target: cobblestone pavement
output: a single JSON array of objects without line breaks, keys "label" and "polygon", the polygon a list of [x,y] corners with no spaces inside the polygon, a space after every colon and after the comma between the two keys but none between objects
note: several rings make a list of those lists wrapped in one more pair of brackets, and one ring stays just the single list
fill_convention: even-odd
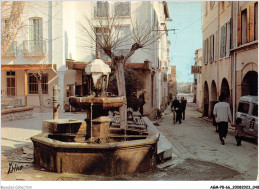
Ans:
[{"label": "cobblestone pavement", "polygon": [[[173,145],[174,153],[172,159],[159,164],[155,172],[149,172],[141,174],[123,175],[111,177],[105,176],[96,176],[69,174],[60,174],[49,172],[42,168],[37,167],[33,163],[33,147],[31,142],[27,141],[22,141],[21,138],[29,138],[32,133],[38,134],[41,130],[41,121],[49,118],[50,113],[46,113],[42,116],[35,120],[31,120],[26,122],[22,120],[19,121],[2,123],[2,143],[3,141],[3,134],[8,126],[18,124],[16,128],[13,128],[13,137],[5,141],[6,145],[5,149],[2,149],[2,154],[1,167],[2,171],[1,176],[3,180],[46,181],[67,181],[112,180],[118,180],[167,181],[175,181],[218,180],[229,180],[227,181],[237,180],[241,181],[246,180],[257,180],[258,145],[248,141],[243,141],[241,147],[237,147],[231,129],[228,135],[224,147],[219,141],[218,136],[212,124],[199,118],[201,114],[195,110],[194,104],[190,103],[187,105],[186,118],[181,124],[172,124],[172,115],[169,108],[166,110],[162,119],[155,121],[159,123],[158,129]],[[21,170],[8,174],[7,175],[10,162],[24,167]],[[84,119],[84,113],[79,115],[72,113],[67,113],[67,117],[78,119]],[[19,135],[19,125],[24,126],[29,132]],[[7,146],[8,142],[12,142],[15,147]],[[36,131],[30,129],[35,127]]]}]

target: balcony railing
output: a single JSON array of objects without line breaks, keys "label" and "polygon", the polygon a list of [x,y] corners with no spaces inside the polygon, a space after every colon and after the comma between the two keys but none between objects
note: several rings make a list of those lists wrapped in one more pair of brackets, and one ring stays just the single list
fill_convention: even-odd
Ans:
[{"label": "balcony railing", "polygon": [[6,54],[2,56],[4,57],[16,57],[17,55],[17,41],[14,41],[9,48],[9,49],[6,53]]},{"label": "balcony railing", "polygon": [[24,56],[45,56],[46,54],[46,41],[44,40],[40,40],[36,41],[32,40],[28,40],[23,42],[23,50]]}]

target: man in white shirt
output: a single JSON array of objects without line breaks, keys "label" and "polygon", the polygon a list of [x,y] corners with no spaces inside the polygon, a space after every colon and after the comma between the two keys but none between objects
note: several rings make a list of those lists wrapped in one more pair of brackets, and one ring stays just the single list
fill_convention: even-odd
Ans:
[{"label": "man in white shirt", "polygon": [[218,126],[219,136],[220,140],[223,145],[225,144],[224,140],[226,137],[228,130],[228,122],[230,122],[231,124],[232,120],[231,113],[229,104],[225,102],[224,103],[225,97],[222,93],[219,97],[219,103],[215,104],[214,108],[213,113],[215,116],[216,121]]}]

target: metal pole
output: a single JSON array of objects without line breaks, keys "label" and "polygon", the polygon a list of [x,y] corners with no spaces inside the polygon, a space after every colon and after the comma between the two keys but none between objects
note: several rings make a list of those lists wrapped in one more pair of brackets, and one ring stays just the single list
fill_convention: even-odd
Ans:
[{"label": "metal pole", "polygon": [[53,119],[58,119],[58,111],[60,108],[60,104],[58,103],[59,101],[60,88],[56,85],[53,87]]}]

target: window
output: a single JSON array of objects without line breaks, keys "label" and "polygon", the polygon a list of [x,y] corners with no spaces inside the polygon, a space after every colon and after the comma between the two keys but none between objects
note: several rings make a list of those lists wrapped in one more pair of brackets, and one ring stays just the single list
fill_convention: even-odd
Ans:
[{"label": "window", "polygon": [[226,52],[227,36],[227,24],[224,24],[221,28],[221,38],[220,53],[220,58],[222,58],[226,56]]},{"label": "window", "polygon": [[29,23],[30,21],[29,30],[29,38],[28,47],[28,51],[32,53],[32,55],[42,55],[43,53],[43,34],[42,23],[42,19],[40,18],[30,18]]},{"label": "window", "polygon": [[[115,30],[118,35],[118,40],[120,41],[120,45],[119,43],[117,48],[113,50],[113,51],[116,56],[122,56],[120,55],[126,56],[129,51],[129,49],[131,49],[131,43],[130,40],[132,39],[128,37],[131,36],[130,33],[131,32],[129,26],[121,26],[119,27],[115,27]],[[127,60],[130,61],[130,58]]]},{"label": "window", "polygon": [[104,46],[105,46],[109,36],[108,37],[109,33],[109,29],[107,28],[97,28],[95,29],[96,35],[96,55],[98,51],[99,53],[100,51],[101,59],[104,61],[110,61],[110,59],[105,53],[102,48]]},{"label": "window", "polygon": [[241,7],[241,11],[238,13],[237,34],[237,46],[239,46],[246,43],[251,42],[258,39],[258,2],[254,3],[253,3],[249,2],[251,3],[246,4],[246,8],[245,6]]},{"label": "window", "polygon": [[30,18],[30,37],[29,35],[30,40],[35,41],[39,41],[43,39],[42,32],[42,19],[40,18]]},{"label": "window", "polygon": [[205,64],[207,64],[209,59],[209,55],[208,57],[209,53],[208,55],[209,51],[209,44],[208,46],[209,42],[209,39],[208,38],[205,40],[204,41],[203,47],[204,45],[203,50],[204,65]]},{"label": "window", "polygon": [[7,96],[15,96],[16,89],[15,78],[15,71],[8,71],[6,72],[7,78]]},{"label": "window", "polygon": [[255,3],[254,6],[254,40],[258,40],[258,3]]},{"label": "window", "polygon": [[114,7],[115,12],[115,16],[130,16],[130,2],[128,1],[124,2],[115,2]]},{"label": "window", "polygon": [[109,15],[109,5],[108,1],[97,1],[96,8],[95,16],[100,17],[108,17]]},{"label": "window", "polygon": [[214,35],[211,35],[209,39],[210,46],[209,49],[209,61],[210,63],[214,61]]},{"label": "window", "polygon": [[242,31],[241,35],[241,39],[242,43],[243,44],[247,43],[247,9],[245,9],[245,10],[241,12],[241,33]]},{"label": "window", "polygon": [[[29,88],[29,94],[38,94],[38,87],[37,78],[31,73],[29,73],[28,78],[29,78],[28,82]],[[42,77],[41,81],[42,89],[42,93],[44,94],[48,94],[48,76],[47,74],[43,74]]]},{"label": "window", "polygon": [[238,110],[238,112],[240,112],[248,114],[249,108],[249,104],[247,103],[239,103]]}]

